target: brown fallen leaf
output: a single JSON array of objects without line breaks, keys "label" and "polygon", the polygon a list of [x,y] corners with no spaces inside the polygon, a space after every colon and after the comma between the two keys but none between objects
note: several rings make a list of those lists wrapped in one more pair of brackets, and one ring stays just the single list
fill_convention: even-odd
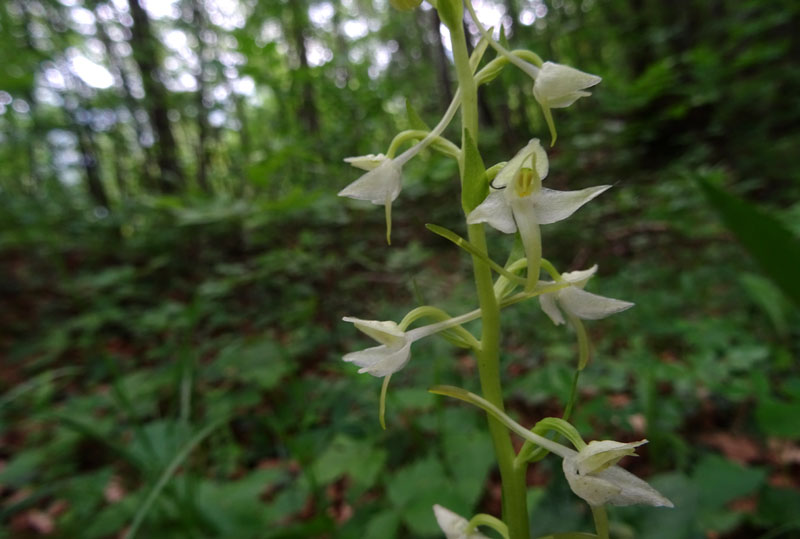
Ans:
[{"label": "brown fallen leaf", "polygon": [[759,444],[754,440],[746,436],[727,432],[711,432],[703,435],[699,438],[701,442],[718,450],[729,459],[739,463],[746,464],[763,459],[763,451]]}]

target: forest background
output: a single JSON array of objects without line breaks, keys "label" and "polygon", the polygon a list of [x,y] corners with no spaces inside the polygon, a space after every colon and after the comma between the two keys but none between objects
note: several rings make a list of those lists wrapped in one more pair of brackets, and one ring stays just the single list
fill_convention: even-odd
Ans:
[{"label": "forest background", "polygon": [[[457,229],[460,207],[450,204],[458,182],[455,164],[430,153],[404,169],[404,194],[394,205],[393,246],[385,245],[382,210],[334,196],[359,175],[342,158],[385,151],[395,130],[409,126],[406,103],[434,125],[452,97],[454,81],[446,31],[429,7],[399,14],[384,1],[350,0],[5,0],[0,9],[0,537],[194,537],[436,537],[431,505],[499,514],[499,483],[481,414],[427,394],[433,382],[476,388],[474,361],[435,339],[417,346],[412,363],[392,381],[385,432],[377,424],[378,382],[339,360],[365,342],[340,317],[395,319],[422,301],[464,312],[471,283],[466,257],[423,227],[429,221]],[[575,422],[587,439],[651,440],[642,457],[627,465],[677,503],[675,510],[613,509],[612,536],[654,539],[800,537],[800,316],[800,62],[800,3],[790,0],[474,0],[484,23],[502,29],[512,45],[604,77],[591,98],[557,114],[560,141],[551,153],[551,188],[615,184],[601,200],[547,231],[548,254],[565,270],[599,262],[603,294],[637,302],[633,310],[591,326],[595,357],[585,372]],[[574,369],[575,350],[532,305],[506,310],[505,370],[511,412],[524,425],[559,412]],[[505,159],[546,128],[525,75],[509,69],[484,89],[480,102],[487,163]],[[590,516],[551,463],[530,471],[532,528],[539,533],[588,528]]]}]

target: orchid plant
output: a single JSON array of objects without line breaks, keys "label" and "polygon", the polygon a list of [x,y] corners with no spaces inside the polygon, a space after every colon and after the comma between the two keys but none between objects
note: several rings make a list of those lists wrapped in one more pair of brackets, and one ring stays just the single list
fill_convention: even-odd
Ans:
[{"label": "orchid plant", "polygon": [[[559,191],[542,187],[549,171],[548,153],[536,137],[504,162],[485,168],[480,154],[477,97],[478,87],[492,80],[506,67],[515,66],[533,79],[532,96],[539,104],[550,133],[551,147],[558,137],[551,109],[567,107],[590,94],[587,90],[600,82],[600,77],[543,59],[529,50],[508,50],[483,26],[469,0],[437,0],[431,2],[449,31],[459,89],[439,122],[431,131],[415,129],[398,133],[385,153],[346,158],[347,163],[366,172],[339,192],[340,196],[363,200],[385,207],[387,243],[391,241],[391,206],[402,190],[403,165],[428,147],[458,162],[461,182],[461,200],[468,237],[434,224],[427,227],[465,250],[472,258],[478,308],[455,317],[432,305],[414,308],[399,322],[343,318],[377,342],[377,346],[346,354],[343,359],[360,367],[359,372],[382,378],[379,418],[385,429],[385,403],[390,377],[410,362],[412,343],[438,333],[456,346],[471,349],[476,356],[482,396],[450,386],[435,386],[429,391],[470,403],[485,412],[502,483],[502,516],[479,514],[468,519],[436,504],[433,509],[435,518],[448,539],[486,538],[477,527],[489,527],[506,539],[528,539],[530,534],[526,500],[526,472],[528,465],[552,454],[562,459],[563,473],[573,492],[588,503],[595,518],[596,534],[574,533],[560,536],[609,538],[605,506],[640,504],[671,507],[672,503],[645,482],[617,465],[618,460],[635,452],[646,440],[626,443],[609,440],[585,442],[568,420],[577,398],[575,386],[561,418],[544,418],[529,430],[505,414],[500,372],[500,310],[536,297],[544,314],[557,326],[568,323],[578,336],[578,358],[575,381],[589,359],[590,344],[582,321],[600,319],[633,307],[633,303],[591,293],[583,289],[598,270],[597,265],[585,270],[560,272],[543,255],[541,226],[565,220],[611,187],[604,185],[573,191]],[[501,266],[488,255],[486,224],[500,232],[518,235],[523,249]],[[468,15],[482,36],[470,56],[463,20]],[[457,145],[442,134],[460,111],[461,139]],[[418,8],[421,0],[391,0],[396,8],[405,10]],[[478,337],[464,327],[467,322],[481,318],[481,333]],[[573,447],[568,447],[542,435],[551,432],[565,437]],[[525,441],[517,452],[511,441],[512,432]],[[497,53],[493,60],[483,61],[489,47]],[[413,140],[411,147],[397,156],[399,147]],[[432,322],[409,329],[423,318]],[[542,271],[551,279],[542,279]]]}]

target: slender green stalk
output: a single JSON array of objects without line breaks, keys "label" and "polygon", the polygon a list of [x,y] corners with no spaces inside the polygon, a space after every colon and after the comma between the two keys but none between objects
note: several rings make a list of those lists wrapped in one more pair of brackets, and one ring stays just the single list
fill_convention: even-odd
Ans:
[{"label": "slender green stalk", "polygon": [[379,421],[381,426],[383,430],[386,430],[385,416],[386,404],[386,397],[391,377],[391,373],[390,375],[385,376],[383,381],[380,395],[379,406]]},{"label": "slender green stalk", "polygon": [[174,457],[167,467],[165,468],[160,476],[137,511],[131,524],[124,536],[125,539],[133,539],[136,535],[139,528],[148,514],[153,504],[156,500],[173,475],[189,456],[191,452],[197,445],[217,428],[228,420],[227,416],[214,421],[196,433],[194,437],[188,441]]},{"label": "slender green stalk", "polygon": [[509,539],[508,528],[502,521],[488,514],[481,513],[476,515],[469,521],[468,526],[465,532],[469,535],[476,530],[478,526],[483,526],[490,527],[495,530],[505,539]]},{"label": "slender green stalk", "polygon": [[[503,405],[499,366],[500,320],[498,303],[494,293],[492,276],[489,264],[477,256],[472,255],[474,274],[482,317],[481,349],[477,354],[480,383],[484,398],[502,411]],[[529,539],[529,527],[526,503],[526,488],[524,478],[514,473],[513,462],[515,455],[507,429],[495,418],[488,416],[489,429],[501,475],[503,503],[503,519],[508,527],[510,539]],[[450,29],[453,53],[462,101],[461,107],[463,133],[468,131],[477,146],[478,129],[477,87],[472,75],[463,24]],[[483,252],[487,252],[484,225],[468,225],[468,238],[471,244]],[[463,155],[462,151],[461,183],[471,176],[463,165]]]},{"label": "slender green stalk", "polygon": [[609,539],[609,530],[607,514],[604,506],[590,506],[593,514],[598,539]]}]

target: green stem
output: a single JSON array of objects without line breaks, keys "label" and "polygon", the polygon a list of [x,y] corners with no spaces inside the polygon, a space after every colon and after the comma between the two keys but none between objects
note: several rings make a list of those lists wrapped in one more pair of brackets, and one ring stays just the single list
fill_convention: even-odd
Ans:
[{"label": "green stem", "polygon": [[[479,257],[473,255],[474,274],[482,317],[481,349],[477,354],[480,383],[484,398],[503,411],[502,389],[500,380],[499,359],[500,323],[499,306],[494,293],[491,267]],[[494,417],[488,415],[488,424],[502,480],[503,510],[503,520],[508,526],[510,539],[529,539],[529,528],[526,501],[526,491],[525,478],[514,473],[513,460],[515,455],[507,429]],[[477,89],[470,65],[463,25],[458,25],[450,31],[455,65],[462,97],[462,132],[469,132],[477,147],[478,141],[478,122]],[[468,239],[479,250],[487,253],[484,225],[468,225]],[[462,182],[471,175],[461,166]]]},{"label": "green stem", "polygon": [[488,514],[481,513],[474,516],[469,522],[465,532],[468,536],[476,530],[478,526],[483,526],[490,527],[495,530],[505,539],[509,539],[508,528],[502,521]]},{"label": "green stem", "polygon": [[567,316],[577,335],[578,341],[579,354],[578,371],[584,370],[590,358],[590,346],[587,332],[581,320],[577,317],[571,314]]},{"label": "green stem", "polygon": [[379,406],[379,421],[381,426],[383,430],[386,430],[385,416],[386,404],[386,398],[389,384],[391,377],[391,373],[390,375],[385,376],[383,381],[380,395]]},{"label": "green stem", "polygon": [[591,506],[596,528],[598,539],[609,539],[609,530],[607,514],[604,506]]},{"label": "green stem", "polygon": [[[392,141],[386,155],[389,158],[393,158],[401,146],[408,141],[424,140],[430,133],[429,131],[419,130],[407,130],[398,133]],[[460,155],[460,149],[454,144],[448,140],[440,136],[431,137],[431,146],[447,156],[458,159]]]}]

